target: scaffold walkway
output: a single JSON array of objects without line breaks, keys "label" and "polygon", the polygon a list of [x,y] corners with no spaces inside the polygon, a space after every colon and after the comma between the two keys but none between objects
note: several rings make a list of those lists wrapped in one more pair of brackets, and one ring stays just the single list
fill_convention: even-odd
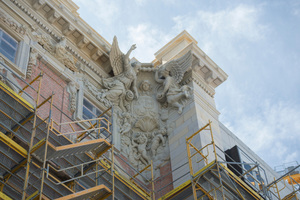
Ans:
[{"label": "scaffold walkway", "polygon": [[[52,115],[54,107],[58,109],[53,102],[54,93],[48,97],[42,97],[41,92],[43,74],[40,74],[29,83],[14,73],[3,63],[0,65],[5,68],[0,73],[1,78],[0,85],[0,185],[0,198],[5,199],[86,199],[94,198],[99,199],[150,199],[151,193],[147,186],[142,187],[133,180],[129,180],[116,171],[116,167],[120,172],[121,167],[114,164],[114,158],[118,159],[118,153],[114,153],[114,148],[112,144],[110,128],[111,124],[103,115],[109,112],[110,108],[108,109],[95,119],[75,121],[70,118],[62,123],[58,123],[54,121]],[[8,86],[15,83],[6,77],[6,73],[11,73],[18,82],[22,82],[25,86],[17,91]],[[37,114],[40,108],[48,109],[48,116],[43,118]],[[32,86],[37,81],[38,89]],[[76,141],[72,141],[70,136],[75,136]],[[83,124],[88,128],[83,128],[77,124]],[[102,134],[103,129],[106,134]]]},{"label": "scaffold walkway", "polygon": [[[274,199],[279,200],[298,200],[297,193],[300,189],[296,190],[293,186],[292,192],[284,197],[280,198],[280,191],[276,185],[275,190],[273,186],[287,176],[280,177],[268,185],[266,177],[262,178],[265,173],[263,168],[256,162],[237,162],[216,145],[213,136],[211,122],[210,122],[186,139],[189,173],[191,179],[185,182],[173,190],[161,197],[160,200],[174,200],[191,199],[212,200],[216,199],[229,200],[239,199],[248,200],[261,200],[266,199],[270,200]],[[203,147],[198,147],[199,145],[193,142],[193,139],[200,136],[200,134],[209,134],[210,136],[211,142]],[[201,162],[204,166],[199,170],[194,171],[194,167]],[[210,151],[213,155],[214,160],[209,163],[209,157]],[[248,168],[243,167],[248,165]]]},{"label": "scaffold walkway", "polygon": [[[111,107],[94,119],[75,121],[70,118],[62,123],[55,122],[52,116],[53,110],[55,106],[53,101],[54,93],[47,97],[41,96],[41,91],[43,74],[41,73],[29,83],[15,74],[4,64],[0,63],[7,73],[12,73],[14,77],[23,83],[24,87],[15,90],[8,86],[14,84],[0,71],[0,91],[0,199],[58,199],[62,200],[73,199],[145,199],[170,199],[174,200],[191,199],[229,199],[239,199],[298,200],[300,186],[290,172],[270,183],[264,177],[264,169],[256,162],[250,159],[246,162],[237,162],[215,144],[212,130],[211,121],[198,131],[186,139],[188,163],[182,167],[188,166],[190,179],[166,194],[160,196],[159,191],[163,190],[167,185],[155,190],[155,182],[153,172],[153,163],[138,171],[124,160],[117,149],[113,146],[110,127],[112,123],[102,116],[110,111]],[[281,197],[282,188],[278,188],[278,183],[288,176],[293,185],[291,193]],[[201,147],[193,140],[201,134],[209,134],[211,142]],[[42,108],[48,108],[48,117],[40,117],[37,111]],[[143,171],[151,171],[151,178],[149,179],[143,176]],[[125,163],[134,173],[129,174],[124,168]],[[77,124],[84,124],[86,128],[83,128]],[[37,87],[32,87],[33,83],[37,83]],[[102,134],[103,129],[108,135]]]}]

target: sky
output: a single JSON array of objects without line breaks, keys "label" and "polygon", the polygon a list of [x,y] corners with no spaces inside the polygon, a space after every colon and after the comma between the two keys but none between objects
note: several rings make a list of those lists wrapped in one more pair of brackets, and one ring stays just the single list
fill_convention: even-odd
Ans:
[{"label": "sky", "polygon": [[217,108],[221,113],[219,120],[225,125],[273,168],[282,164],[294,161],[300,162],[300,0],[214,0],[79,0],[73,0],[80,7],[78,11],[81,17],[111,44],[115,34],[118,38],[121,51],[126,52],[132,44],[136,44],[137,48],[131,55],[135,57],[142,62],[151,62],[154,58],[154,53],[185,29],[198,41],[198,46],[220,67],[229,75],[228,79],[216,89],[215,99]]}]

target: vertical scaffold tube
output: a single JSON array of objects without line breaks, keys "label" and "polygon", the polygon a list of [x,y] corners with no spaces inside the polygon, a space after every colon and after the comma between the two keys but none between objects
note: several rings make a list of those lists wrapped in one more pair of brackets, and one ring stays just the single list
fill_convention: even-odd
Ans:
[{"label": "vertical scaffold tube", "polygon": [[50,106],[49,116],[47,129],[47,133],[45,143],[44,162],[43,160],[42,176],[41,185],[40,191],[39,200],[42,200],[42,196],[44,183],[45,172],[46,166],[47,156],[48,144],[50,128],[52,127],[52,122],[53,124],[52,118],[52,114],[53,98],[54,94],[52,93],[51,101]]},{"label": "vertical scaffold tube", "polygon": [[22,200],[25,200],[26,196],[26,191],[28,184],[29,171],[31,159],[31,153],[30,153],[32,149],[36,130],[36,123],[37,113],[37,109],[39,102],[40,95],[40,91],[42,83],[42,78],[43,74],[42,73],[38,76],[40,76],[39,80],[39,84],[38,88],[37,95],[36,103],[34,113],[33,125],[31,137],[29,147],[27,158],[26,169],[24,181],[24,185],[22,195]]}]

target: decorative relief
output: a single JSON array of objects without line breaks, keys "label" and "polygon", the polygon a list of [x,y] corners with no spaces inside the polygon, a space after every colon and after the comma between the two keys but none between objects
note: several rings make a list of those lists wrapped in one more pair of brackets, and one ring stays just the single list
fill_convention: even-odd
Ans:
[{"label": "decorative relief", "polygon": [[67,91],[68,91],[70,96],[69,97],[69,106],[71,113],[74,113],[76,110],[77,94],[77,87],[78,87],[76,83],[77,82],[72,81],[68,83]]},{"label": "decorative relief", "polygon": [[24,35],[25,35],[26,31],[26,27],[25,29],[24,25],[20,25],[13,20],[14,19],[8,16],[3,12],[0,9],[0,21],[4,23],[10,27],[10,28],[16,32],[21,34]]},{"label": "decorative relief", "polygon": [[151,83],[147,80],[143,80],[145,81],[142,81],[139,88],[140,88],[141,92],[145,95],[149,95],[152,89]]},{"label": "decorative relief", "polygon": [[[180,115],[187,99],[191,96],[191,88],[183,84],[182,80],[185,73],[191,66],[192,60],[192,54],[190,52],[178,59],[165,64],[157,69],[150,67],[143,67],[141,71],[141,63],[130,63],[129,54],[136,48],[133,44],[126,54],[122,53],[118,46],[117,38],[115,36],[110,54],[110,60],[113,70],[114,76],[109,78],[101,78],[99,89],[92,85],[88,80],[84,80],[84,86],[89,92],[107,107],[113,106],[114,123],[113,134],[115,135],[114,140],[120,140],[120,149],[123,155],[127,157],[132,166],[140,170],[147,166],[153,159],[155,178],[161,174],[159,168],[170,158],[168,142],[168,135],[173,131],[174,125],[171,123],[167,124],[170,110],[175,108]],[[77,64],[78,69],[82,67]]]},{"label": "decorative relief", "polygon": [[47,51],[52,54],[54,54],[54,46],[53,42],[54,43],[51,38],[48,34],[37,34],[36,32],[32,34],[35,36],[35,37],[38,43]]},{"label": "decorative relief", "polygon": [[101,98],[102,94],[102,89],[99,90],[86,79],[84,79],[84,85],[87,90],[88,91],[98,100],[101,102],[108,108],[112,106],[112,102],[111,102],[106,99]]},{"label": "decorative relief", "polygon": [[131,52],[137,47],[133,44],[125,55],[120,51],[116,36],[114,38],[109,57],[113,71],[114,76],[109,78],[102,78],[100,84],[101,88],[97,88],[85,80],[84,83],[88,91],[107,107],[114,106],[114,130],[115,140],[120,140],[120,145],[121,151],[128,159],[131,164],[139,170],[147,166],[153,160],[155,172],[155,177],[159,177],[159,168],[165,161],[169,160],[168,136],[172,129],[172,125],[167,123],[170,109],[175,108],[181,114],[186,100],[190,97],[191,88],[183,84],[182,80],[185,73],[192,65],[192,54],[190,52],[178,59],[167,63],[157,69],[147,65],[142,68],[140,62],[130,63],[129,57]]},{"label": "decorative relief", "polygon": [[114,77],[108,78],[103,78],[100,84],[104,88],[99,96],[102,101],[109,101],[113,103],[111,104],[118,106],[124,113],[130,109],[130,103],[134,98],[138,98],[139,95],[137,89],[136,83],[137,79],[137,75],[141,66],[141,63],[130,63],[129,54],[137,47],[133,44],[126,54],[126,55],[121,52],[119,48],[117,39],[115,36],[114,38],[111,51],[109,56],[111,64],[113,69]]},{"label": "decorative relief", "polygon": [[[29,17],[34,21],[35,21],[38,26],[42,28],[48,33],[56,39],[59,40],[60,38],[60,36],[55,33],[52,29],[41,21],[39,17],[37,17],[32,13],[31,12],[29,8],[28,10],[28,7],[23,6],[19,0],[11,0],[12,2],[13,3]],[[102,77],[103,73],[106,73],[102,70],[97,69],[96,65],[90,63],[86,60],[77,52],[69,46],[66,46],[66,49],[72,53],[78,60],[80,60],[95,73],[99,76]],[[108,50],[107,46],[103,43],[103,45],[100,45],[106,50],[104,51],[108,51]]]},{"label": "decorative relief", "polygon": [[155,73],[155,80],[163,85],[162,90],[157,95],[157,100],[161,102],[165,101],[170,105],[177,108],[179,114],[181,114],[184,106],[184,100],[190,97],[191,88],[186,85],[181,86],[180,83],[182,81],[184,73],[192,66],[192,55],[190,51],[178,59],[168,62],[160,67]]},{"label": "decorative relief", "polygon": [[64,37],[62,37],[60,42],[55,45],[55,55],[57,59],[61,62],[68,68],[73,71],[78,71],[76,66],[75,65],[74,59],[71,53],[69,53],[66,49],[66,38]]},{"label": "decorative relief", "polygon": [[38,53],[36,49],[35,48],[31,48],[30,53],[28,65],[27,67],[26,78],[31,78],[31,76],[35,66],[37,65],[37,61]]},{"label": "decorative relief", "polygon": [[47,51],[58,59],[61,63],[72,71],[75,72],[79,71],[78,70],[76,65],[72,54],[66,50],[66,38],[64,37],[61,38],[60,42],[56,43],[54,42],[48,34],[41,34],[33,33],[38,43]]}]

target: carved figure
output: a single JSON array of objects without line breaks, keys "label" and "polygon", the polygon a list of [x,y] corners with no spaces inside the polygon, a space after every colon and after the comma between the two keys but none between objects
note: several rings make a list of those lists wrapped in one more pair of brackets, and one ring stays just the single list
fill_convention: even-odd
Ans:
[{"label": "carved figure", "polygon": [[140,87],[139,87],[142,92],[143,93],[147,95],[149,95],[149,92],[152,90],[150,82],[148,80],[144,80],[140,85]]},{"label": "carved figure", "polygon": [[131,143],[131,139],[129,137],[125,136],[121,138],[122,146],[121,150],[126,154],[124,155],[130,155],[131,153],[132,146]]},{"label": "carved figure", "polygon": [[137,168],[138,168],[139,161],[141,157],[140,153],[139,155],[137,150],[136,148],[132,148],[129,155],[129,160],[134,167]]},{"label": "carved figure", "polygon": [[167,134],[165,133],[167,133],[165,129],[162,130],[155,133],[153,133],[153,138],[151,148],[152,156],[156,156],[158,147],[160,146],[160,141],[164,147],[166,144],[165,138],[162,136]]},{"label": "carved figure", "polygon": [[148,141],[147,137],[143,134],[139,133],[136,138],[135,137],[132,141],[132,145],[133,143],[132,147],[137,147],[138,153],[140,153],[140,160],[143,164],[147,166],[150,162],[150,160],[147,154],[146,147]]},{"label": "carved figure", "polygon": [[[180,86],[180,83],[185,73],[190,66],[191,68],[192,62],[192,55],[190,50],[188,53],[187,53],[183,56],[175,60],[170,61],[160,67],[160,69],[156,71],[155,75],[155,79],[158,83],[162,83],[163,85],[163,91],[157,94],[157,98],[160,102],[161,101],[166,98],[167,103],[177,108],[178,108],[178,113],[180,114],[182,113],[183,105],[182,100],[185,98],[189,98],[190,96],[189,92],[191,89],[188,85]],[[161,76],[158,76],[160,72]]]},{"label": "carved figure", "polygon": [[127,110],[125,108],[126,104],[125,101],[131,101],[134,97],[138,98],[138,93],[136,85],[137,74],[141,66],[141,64],[137,62],[131,64],[129,57],[131,52],[136,49],[136,45],[132,45],[125,56],[119,49],[118,42],[115,35],[113,42],[111,51],[109,56],[113,71],[115,77],[103,79],[101,85],[105,88],[102,92],[101,99],[105,98],[112,102],[116,103],[123,111]]},{"label": "carved figure", "polygon": [[120,134],[125,135],[126,135],[130,132],[131,128],[130,119],[131,118],[130,114],[126,112],[126,113],[121,114],[121,116],[123,119],[123,123],[120,129]]}]

